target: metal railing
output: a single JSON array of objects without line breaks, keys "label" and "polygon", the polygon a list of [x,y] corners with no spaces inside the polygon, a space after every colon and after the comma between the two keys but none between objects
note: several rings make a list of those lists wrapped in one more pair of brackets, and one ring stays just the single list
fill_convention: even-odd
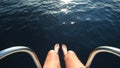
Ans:
[{"label": "metal railing", "polygon": [[34,61],[37,67],[38,68],[42,68],[42,67],[37,56],[33,50],[27,47],[23,46],[14,46],[16,47],[11,47],[3,50],[1,51],[0,52],[0,60],[10,55],[15,53],[24,52],[30,55]]},{"label": "metal railing", "polygon": [[94,50],[93,50],[89,56],[89,57],[85,66],[87,67],[85,68],[89,68],[94,58],[98,53],[105,52],[113,54],[119,57],[120,57],[120,49],[115,47],[107,46],[101,46],[99,47],[98,47]]}]

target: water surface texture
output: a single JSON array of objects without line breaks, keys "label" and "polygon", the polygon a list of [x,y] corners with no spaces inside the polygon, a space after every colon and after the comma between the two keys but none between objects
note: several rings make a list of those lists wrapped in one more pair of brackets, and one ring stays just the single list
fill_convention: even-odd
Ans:
[{"label": "water surface texture", "polygon": [[[0,50],[13,46],[17,46],[22,45],[27,46],[33,49],[38,55],[42,64],[44,64],[44,61],[48,50],[53,48],[54,44],[58,43],[62,44],[63,43],[67,44],[68,48],[74,50],[78,55],[78,56],[84,64],[87,60],[88,56],[93,49],[99,46],[105,45],[112,46],[120,48],[120,0],[0,0]],[[0,67],[5,68],[35,68],[35,66],[33,62],[30,58],[30,57],[24,54],[18,54],[9,57],[0,61]],[[104,53],[97,56],[91,67],[92,68],[120,68],[120,59],[117,57],[113,55]],[[62,52],[60,49],[60,55],[62,68],[64,68],[64,64]],[[15,62],[17,61],[18,63]]]}]

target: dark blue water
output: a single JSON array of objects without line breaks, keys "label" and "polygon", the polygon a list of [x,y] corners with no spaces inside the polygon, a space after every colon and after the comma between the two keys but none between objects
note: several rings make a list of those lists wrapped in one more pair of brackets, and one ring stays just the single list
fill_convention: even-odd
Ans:
[{"label": "dark blue water", "polygon": [[[61,43],[67,44],[68,48],[74,50],[77,54],[78,56],[84,64],[86,63],[88,56],[93,49],[99,46],[108,45],[108,46],[112,46],[120,48],[120,0],[105,0],[107,1],[101,0],[71,0],[73,1],[66,0],[70,2],[65,2],[64,0],[60,1],[54,0],[6,0],[0,0],[0,50],[13,46],[17,46],[22,45],[27,46],[31,48],[37,53],[42,64],[44,64],[44,61],[48,50],[52,49],[55,43],[58,43],[63,44]],[[7,58],[0,61],[0,67],[3,68],[35,68],[35,66],[32,60],[28,55],[19,53],[21,54],[19,54],[14,55],[10,56]],[[120,68],[120,60],[119,58],[115,56],[110,54],[102,53],[96,57],[91,67],[92,68]],[[64,64],[62,52],[60,49],[60,56],[62,68],[64,68]]]}]

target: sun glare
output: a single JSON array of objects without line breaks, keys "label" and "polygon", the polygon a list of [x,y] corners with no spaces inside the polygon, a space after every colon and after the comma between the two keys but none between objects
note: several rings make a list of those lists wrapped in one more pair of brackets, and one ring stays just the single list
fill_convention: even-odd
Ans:
[{"label": "sun glare", "polygon": [[72,1],[70,0],[60,0],[65,3],[70,3]]}]

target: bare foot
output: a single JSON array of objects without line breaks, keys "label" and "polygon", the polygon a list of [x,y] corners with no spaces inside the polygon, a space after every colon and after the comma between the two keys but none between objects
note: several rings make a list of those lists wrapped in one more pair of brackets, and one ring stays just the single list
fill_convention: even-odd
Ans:
[{"label": "bare foot", "polygon": [[65,44],[62,44],[62,48],[64,56],[67,54],[67,48]]},{"label": "bare foot", "polygon": [[55,52],[58,53],[60,47],[59,44],[55,44],[54,49]]}]

